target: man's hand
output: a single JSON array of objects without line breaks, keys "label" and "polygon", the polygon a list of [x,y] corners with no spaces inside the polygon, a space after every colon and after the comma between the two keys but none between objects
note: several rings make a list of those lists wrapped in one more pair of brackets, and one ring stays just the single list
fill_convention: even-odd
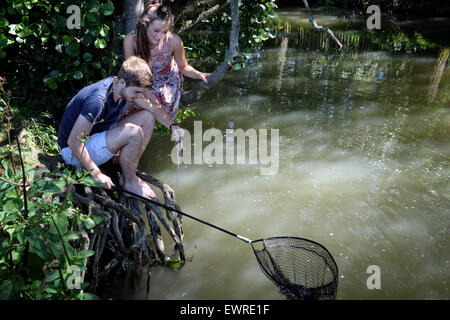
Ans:
[{"label": "man's hand", "polygon": [[184,131],[182,128],[177,125],[172,125],[172,135],[171,140],[178,141],[182,140],[184,137],[185,132]]},{"label": "man's hand", "polygon": [[95,170],[91,172],[91,176],[93,177],[96,182],[103,183],[106,189],[111,189],[112,186],[115,186],[110,177],[104,174],[99,170],[97,171]]}]

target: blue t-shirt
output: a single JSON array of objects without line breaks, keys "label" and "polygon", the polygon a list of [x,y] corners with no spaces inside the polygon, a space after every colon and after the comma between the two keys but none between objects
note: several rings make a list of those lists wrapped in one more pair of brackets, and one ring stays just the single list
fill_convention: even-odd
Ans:
[{"label": "blue t-shirt", "polygon": [[[116,123],[123,111],[126,101],[122,98],[115,102],[112,90],[108,97],[106,102],[103,107],[103,102],[106,96],[113,84],[114,75],[84,88],[70,101],[66,108],[61,121],[58,133],[58,146],[62,149],[68,146],[67,141],[73,126],[80,114],[93,124],[95,118],[95,123],[89,135],[109,130],[110,126]],[[100,116],[96,117],[100,111]]]}]

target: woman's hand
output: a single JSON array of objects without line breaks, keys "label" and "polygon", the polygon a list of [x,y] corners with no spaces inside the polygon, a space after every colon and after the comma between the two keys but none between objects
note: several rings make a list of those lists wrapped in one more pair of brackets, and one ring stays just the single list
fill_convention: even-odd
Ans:
[{"label": "woman's hand", "polygon": [[184,137],[185,132],[184,131],[182,128],[177,125],[173,125],[171,126],[172,134],[171,140],[177,141],[181,141]]},{"label": "woman's hand", "polygon": [[207,77],[211,75],[211,73],[209,73],[199,72],[198,77],[199,75],[199,79],[206,83],[208,83]]}]

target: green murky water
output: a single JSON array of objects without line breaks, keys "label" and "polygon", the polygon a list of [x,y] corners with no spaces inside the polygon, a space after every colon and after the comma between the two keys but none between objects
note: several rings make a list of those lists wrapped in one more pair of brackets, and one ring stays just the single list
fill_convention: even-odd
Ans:
[{"label": "green murky water", "polygon": [[[450,64],[439,67],[437,55],[393,55],[387,52],[371,51],[338,54],[303,50],[296,41],[280,38],[274,47],[266,48],[242,71],[229,73],[217,88],[210,90],[196,105],[197,121],[202,121],[202,131],[215,127],[223,132],[231,126],[235,129],[279,129],[279,161],[277,171],[274,175],[261,175],[260,167],[265,164],[250,164],[247,157],[245,164],[181,164],[179,170],[170,157],[174,145],[167,136],[154,136],[141,162],[141,169],[147,171],[175,187],[177,202],[185,212],[252,239],[271,236],[288,235],[309,238],[322,244],[330,250],[340,269],[337,299],[450,299],[450,252],[449,248],[450,208],[450,139]],[[260,271],[250,245],[184,217],[185,251],[190,261],[178,273],[161,267],[154,268],[149,296],[145,295],[145,280],[128,298],[147,299],[282,299],[275,287]],[[369,276],[366,269],[372,265],[380,266],[381,273],[381,289],[369,290],[366,283]],[[189,119],[182,125],[194,135],[194,119]],[[173,243],[166,232],[164,236],[168,254],[172,251]],[[185,142],[187,148],[191,147],[194,159],[194,138],[191,143]]]}]

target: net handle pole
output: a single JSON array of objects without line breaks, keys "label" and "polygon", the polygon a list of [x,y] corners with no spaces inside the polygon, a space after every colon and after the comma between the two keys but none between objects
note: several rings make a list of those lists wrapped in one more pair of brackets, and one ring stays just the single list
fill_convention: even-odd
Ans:
[{"label": "net handle pole", "polygon": [[125,192],[137,198],[142,201],[154,204],[159,206],[167,210],[176,212],[182,215],[194,220],[223,232],[228,234],[247,243],[251,244],[253,241],[247,238],[229,231],[217,226],[210,223],[202,220],[196,217],[190,215],[174,208],[170,206],[168,206],[155,200],[144,197],[130,191],[128,191],[122,188],[116,187],[111,187],[119,191]]}]

